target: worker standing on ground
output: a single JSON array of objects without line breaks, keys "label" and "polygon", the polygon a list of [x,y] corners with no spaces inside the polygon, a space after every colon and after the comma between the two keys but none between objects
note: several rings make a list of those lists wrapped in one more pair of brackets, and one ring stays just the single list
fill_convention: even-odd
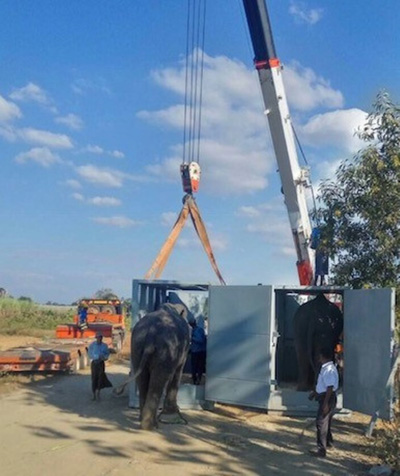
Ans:
[{"label": "worker standing on ground", "polygon": [[337,401],[336,393],[339,383],[339,377],[337,369],[332,359],[330,349],[321,349],[319,353],[318,359],[321,366],[316,385],[315,391],[310,393],[309,398],[311,401],[314,397],[319,404],[316,418],[317,436],[317,451],[309,451],[313,456],[324,457],[326,456],[327,447],[333,446],[333,439],[331,431],[331,423]]},{"label": "worker standing on ground", "polygon": [[103,336],[101,332],[96,332],[96,340],[89,345],[88,352],[89,358],[92,360],[91,365],[91,376],[92,384],[93,400],[100,399],[100,390],[103,388],[113,387],[111,383],[107,377],[105,371],[105,362],[108,358],[110,353],[108,346],[102,342]]},{"label": "worker standing on ground", "polygon": [[194,385],[200,385],[203,373],[205,372],[206,356],[206,348],[207,340],[205,332],[203,328],[197,325],[196,320],[193,320],[190,324],[192,328],[191,339],[191,344],[190,348],[191,352],[191,359],[192,379]]}]

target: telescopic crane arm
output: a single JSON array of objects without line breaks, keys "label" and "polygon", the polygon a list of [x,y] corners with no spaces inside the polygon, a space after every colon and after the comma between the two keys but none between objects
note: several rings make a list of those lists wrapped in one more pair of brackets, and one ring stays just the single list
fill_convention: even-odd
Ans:
[{"label": "telescopic crane arm", "polygon": [[298,159],[293,130],[282,77],[282,66],[277,56],[265,0],[243,0],[244,7],[255,56],[254,63],[258,73],[272,139],[279,170],[285,202],[287,209],[297,255],[297,266],[299,278],[301,285],[311,285],[314,281],[314,251],[309,247],[312,231],[306,199],[306,190],[309,186],[308,177],[308,172],[300,167]]}]

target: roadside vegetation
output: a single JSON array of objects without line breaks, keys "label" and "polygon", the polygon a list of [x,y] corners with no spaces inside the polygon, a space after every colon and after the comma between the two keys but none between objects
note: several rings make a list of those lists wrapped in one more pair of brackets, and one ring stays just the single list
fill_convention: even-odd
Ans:
[{"label": "roadside vegetation", "polygon": [[0,298],[0,334],[12,335],[43,336],[47,336],[54,332],[57,325],[69,322],[71,322],[75,311],[72,307],[50,306],[42,306],[34,303],[30,300],[13,299],[8,297]]},{"label": "roadside vegetation", "polygon": [[321,250],[329,255],[333,264],[331,271],[334,284],[356,288],[391,287],[400,288],[400,106],[393,103],[387,92],[380,92],[363,128],[356,134],[366,145],[354,157],[344,160],[337,169],[333,178],[323,182],[319,190],[319,198],[321,205],[316,215],[321,233]]},{"label": "roadside vegetation", "polygon": [[[354,157],[344,160],[339,166],[333,178],[323,182],[319,190],[320,207],[316,214],[321,234],[321,251],[329,255],[333,264],[331,271],[333,284],[355,288],[392,287],[396,289],[396,314],[398,343],[400,339],[400,106],[395,104],[387,92],[380,92],[364,126],[358,133],[358,137],[366,144]],[[395,470],[400,471],[400,412],[391,424],[382,424],[375,432],[375,437],[371,445],[371,452]],[[398,401],[400,396],[400,369],[398,369],[395,381],[395,390]]]}]

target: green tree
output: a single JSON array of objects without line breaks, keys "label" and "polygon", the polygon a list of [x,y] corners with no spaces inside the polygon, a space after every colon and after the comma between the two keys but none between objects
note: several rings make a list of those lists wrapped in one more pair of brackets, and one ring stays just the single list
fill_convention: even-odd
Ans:
[{"label": "green tree", "polygon": [[21,296],[17,299],[20,301],[33,302],[33,300],[29,297],[25,296]]},{"label": "green tree", "polygon": [[112,289],[107,288],[103,288],[99,290],[94,294],[94,296],[95,298],[100,299],[118,299],[118,296],[114,293]]},{"label": "green tree", "polygon": [[364,127],[358,131],[358,136],[367,144],[353,158],[343,161],[337,170],[333,179],[324,182],[320,187],[319,195],[322,205],[317,214],[322,223],[321,228],[322,245],[333,259],[332,271],[334,282],[340,285],[349,285],[356,288],[375,286],[398,286],[400,273],[400,107],[394,104],[387,92],[381,92],[377,97]]}]

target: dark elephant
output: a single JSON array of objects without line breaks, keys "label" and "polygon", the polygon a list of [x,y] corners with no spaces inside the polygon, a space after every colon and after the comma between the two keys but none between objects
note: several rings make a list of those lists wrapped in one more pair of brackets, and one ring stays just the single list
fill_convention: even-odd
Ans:
[{"label": "dark elephant", "polygon": [[167,304],[162,305],[159,309],[144,316],[133,328],[131,342],[131,361],[139,393],[141,426],[144,430],[151,430],[157,427],[157,415],[162,395],[165,389],[165,396],[162,414],[175,415],[182,421],[177,404],[177,396],[183,368],[188,354],[190,339],[190,332],[187,320],[187,307],[181,304]]},{"label": "dark elephant", "polygon": [[316,298],[300,306],[297,310],[294,316],[294,340],[298,364],[298,383],[297,390],[302,391],[306,391],[314,388],[316,375],[318,368],[317,358],[319,351],[323,348],[331,351],[333,360],[335,347],[343,330],[343,317],[342,313],[337,306],[328,300],[323,293],[319,293]]}]

